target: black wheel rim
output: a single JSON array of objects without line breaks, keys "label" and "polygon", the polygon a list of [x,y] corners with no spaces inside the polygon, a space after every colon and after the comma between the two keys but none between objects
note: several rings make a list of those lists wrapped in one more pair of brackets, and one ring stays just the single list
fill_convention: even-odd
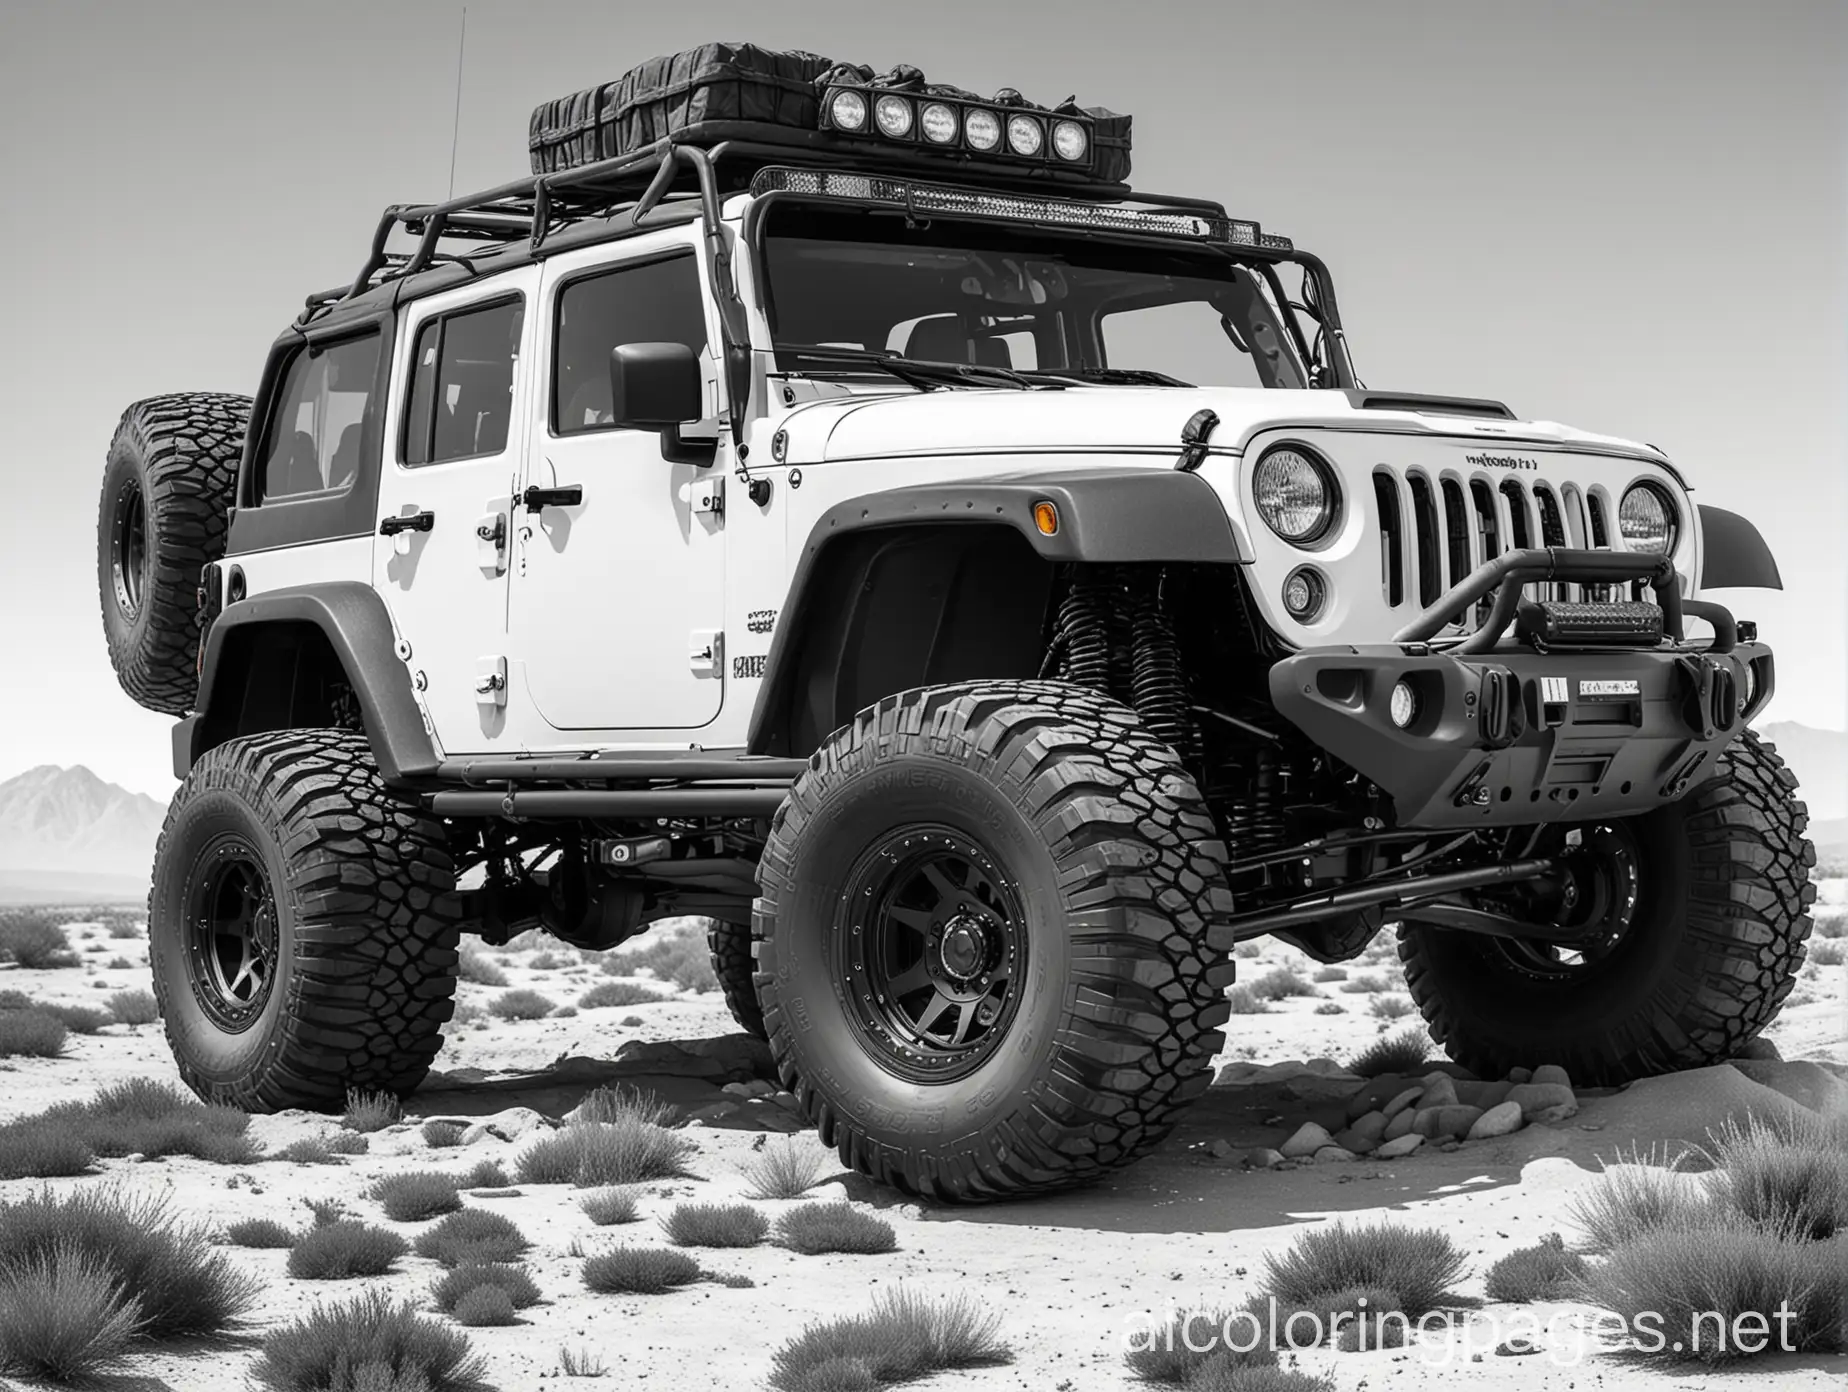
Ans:
[{"label": "black wheel rim", "polygon": [[862,1044],[889,1072],[918,1081],[943,1082],[966,1076],[994,1051],[1006,1035],[1017,1008],[1026,967],[1026,924],[1020,895],[981,842],[947,827],[919,824],[885,834],[860,857],[848,879],[836,925],[850,1017]]},{"label": "black wheel rim", "polygon": [[1533,975],[1558,980],[1578,979],[1603,967],[1629,936],[1639,919],[1644,890],[1640,848],[1631,830],[1621,823],[1577,827],[1578,844],[1567,846],[1560,860],[1565,873],[1561,894],[1544,917],[1553,926],[1582,929],[1584,938],[1569,944],[1538,940],[1495,940],[1495,947],[1514,968]]},{"label": "black wheel rim", "polygon": [[248,1027],[262,1013],[273,987],[278,954],[277,911],[270,879],[256,850],[241,837],[217,838],[199,859],[194,879],[188,942],[193,988],[203,1009],[221,1027],[234,1033]]},{"label": "black wheel rim", "polygon": [[143,602],[147,556],[146,508],[144,495],[137,482],[124,483],[117,495],[112,524],[111,564],[114,587],[118,605],[125,617],[131,620],[138,616]]}]

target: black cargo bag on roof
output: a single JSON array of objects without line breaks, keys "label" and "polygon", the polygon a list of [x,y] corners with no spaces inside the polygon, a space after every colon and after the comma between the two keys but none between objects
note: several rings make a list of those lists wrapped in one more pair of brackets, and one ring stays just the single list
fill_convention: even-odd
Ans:
[{"label": "black cargo bag on roof", "polygon": [[714,43],[645,62],[615,80],[536,107],[529,128],[530,163],[535,174],[571,169],[641,150],[668,135],[682,133],[707,122],[762,122],[811,130],[818,128],[819,94],[815,80],[833,66],[830,59],[802,51],[773,51],[749,44]]}]

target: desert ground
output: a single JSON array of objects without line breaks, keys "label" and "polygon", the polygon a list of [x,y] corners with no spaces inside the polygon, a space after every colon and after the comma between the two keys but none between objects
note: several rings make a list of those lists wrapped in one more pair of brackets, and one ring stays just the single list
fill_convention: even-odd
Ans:
[{"label": "desert ground", "polygon": [[[1229,1309],[1255,1290],[1265,1260],[1320,1224],[1391,1217],[1444,1231],[1468,1257],[1469,1274],[1455,1289],[1466,1317],[1450,1330],[1398,1348],[1348,1352],[1319,1347],[1284,1359],[1340,1389],[1577,1387],[1818,1389],[1843,1386],[1848,1357],[1776,1354],[1725,1367],[1645,1362],[1600,1351],[1587,1305],[1502,1306],[1485,1300],[1483,1274],[1496,1259],[1557,1232],[1574,1241],[1570,1208],[1608,1161],[1701,1141],[1729,1116],[1848,1106],[1848,997],[1839,936],[1848,910],[1848,879],[1819,883],[1817,952],[1755,1059],[1611,1090],[1578,1089],[1576,1114],[1446,1149],[1435,1139],[1394,1160],[1334,1154],[1277,1164],[1271,1154],[1313,1121],[1334,1134],[1398,1083],[1366,1083],[1341,1067],[1373,1041],[1416,1024],[1386,935],[1340,978],[1315,982],[1316,964],[1271,941],[1239,963],[1242,987],[1259,996],[1294,968],[1306,986],[1229,1020],[1214,1087],[1156,1153],[1094,1188],[973,1210],[922,1206],[845,1174],[776,1093],[762,1048],[736,1031],[718,994],[661,980],[663,949],[688,927],[662,924],[606,962],[536,938],[477,951],[470,973],[506,983],[466,980],[437,1074],[406,1104],[404,1120],[371,1134],[368,1152],[317,1165],[274,1159],[225,1166],[188,1158],[102,1160],[78,1178],[0,1182],[0,1199],[117,1184],[160,1196],[213,1231],[251,1217],[307,1228],[309,1201],[338,1200],[349,1212],[412,1237],[426,1225],[388,1222],[366,1191],[377,1178],[412,1168],[461,1172],[490,1157],[515,1174],[518,1156],[597,1088],[625,1083],[669,1102],[694,1146],[685,1177],[641,1185],[639,1223],[593,1227],[570,1185],[512,1183],[464,1199],[512,1219],[534,1244],[526,1260],[543,1296],[510,1326],[467,1331],[495,1386],[519,1390],[559,1376],[560,1349],[592,1352],[612,1384],[668,1391],[765,1387],[773,1349],[812,1321],[861,1309],[883,1288],[972,1293],[999,1315],[1011,1362],[935,1375],[926,1386],[1097,1392],[1132,1386],[1122,1343],[1138,1316],[1181,1308]],[[705,1281],[652,1297],[591,1294],[581,1280],[582,1256],[622,1243],[667,1245],[657,1221],[681,1201],[744,1201],[747,1169],[770,1146],[814,1152],[821,1180],[800,1199],[756,1201],[770,1219],[794,1206],[844,1198],[893,1224],[898,1250],[884,1255],[799,1255],[776,1244],[697,1253],[706,1270],[755,1283],[734,1287]],[[266,1293],[249,1326],[226,1342],[135,1353],[108,1385],[140,1392],[245,1388],[263,1334],[330,1300],[373,1288],[427,1308],[437,1264],[409,1254],[388,1275],[341,1281],[291,1279],[285,1251],[225,1247],[228,1257],[262,1277]],[[159,1023],[71,1035],[60,1057],[0,1059],[0,1124],[129,1078],[178,1082]],[[39,970],[0,966],[0,986],[53,1004],[98,1006],[115,992],[147,986],[145,930],[114,937],[73,909],[68,933],[81,965]],[[270,1155],[303,1138],[337,1134],[339,1118],[293,1112],[253,1119],[250,1132]],[[505,1020],[489,1012],[512,990],[531,990],[569,1013]],[[578,1005],[591,988],[624,980],[663,998],[614,1008]],[[445,1117],[467,1127],[465,1144],[432,1148],[422,1124]],[[1507,1332],[1522,1313],[1549,1328],[1525,1357]]]}]

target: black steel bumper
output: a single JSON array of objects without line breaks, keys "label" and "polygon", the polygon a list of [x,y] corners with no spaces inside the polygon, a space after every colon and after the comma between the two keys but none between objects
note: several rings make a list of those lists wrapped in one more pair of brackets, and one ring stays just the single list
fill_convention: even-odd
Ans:
[{"label": "black steel bumper", "polygon": [[[1454,828],[1629,815],[1678,799],[1713,771],[1719,754],[1775,689],[1772,653],[1757,641],[1740,641],[1738,625],[1720,605],[1681,600],[1672,568],[1657,558],[1606,552],[1522,550],[1497,558],[1453,589],[1386,645],[1310,649],[1275,664],[1269,677],[1275,707],[1317,744],[1379,786],[1393,801],[1400,826]],[[1645,581],[1654,587],[1667,634],[1659,646],[1541,651],[1501,641],[1526,583],[1551,579],[1591,582]],[[1447,649],[1429,642],[1455,614],[1493,594],[1496,602],[1483,628]],[[1682,640],[1682,614],[1706,618],[1716,630],[1712,643],[1698,648]],[[1392,692],[1402,682],[1416,697],[1416,714],[1403,729],[1391,717]]]}]

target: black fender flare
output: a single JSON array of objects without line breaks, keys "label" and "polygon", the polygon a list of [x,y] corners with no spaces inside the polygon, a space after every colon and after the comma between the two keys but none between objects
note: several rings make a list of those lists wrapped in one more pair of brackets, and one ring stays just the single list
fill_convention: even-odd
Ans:
[{"label": "black fender flare", "polygon": [[319,583],[265,592],[230,604],[214,619],[205,640],[196,710],[176,726],[173,737],[174,775],[183,779],[199,756],[232,736],[239,712],[232,706],[239,694],[221,689],[227,648],[254,625],[304,624],[319,630],[341,665],[360,705],[365,733],[381,774],[389,782],[401,782],[435,772],[439,757],[414,697],[407,669],[398,656],[390,617],[380,596],[363,582]]},{"label": "black fender flare", "polygon": [[1702,531],[1703,551],[1700,589],[1751,588],[1783,589],[1781,576],[1773,554],[1753,522],[1739,514],[1702,503],[1698,508]]},{"label": "black fender flare", "polygon": [[[817,594],[816,579],[825,554],[845,538],[876,529],[985,525],[1010,527],[1044,560],[1055,563],[1248,563],[1252,560],[1211,484],[1196,474],[1167,467],[1134,466],[1043,473],[1019,473],[978,479],[917,484],[854,497],[833,505],[817,519],[799,556],[776,621],[747,738],[747,750],[760,754],[777,736],[783,710],[800,675],[800,644],[811,609],[832,597]],[[1057,527],[1049,536],[1035,522],[1035,507],[1044,501],[1056,509]]]}]

